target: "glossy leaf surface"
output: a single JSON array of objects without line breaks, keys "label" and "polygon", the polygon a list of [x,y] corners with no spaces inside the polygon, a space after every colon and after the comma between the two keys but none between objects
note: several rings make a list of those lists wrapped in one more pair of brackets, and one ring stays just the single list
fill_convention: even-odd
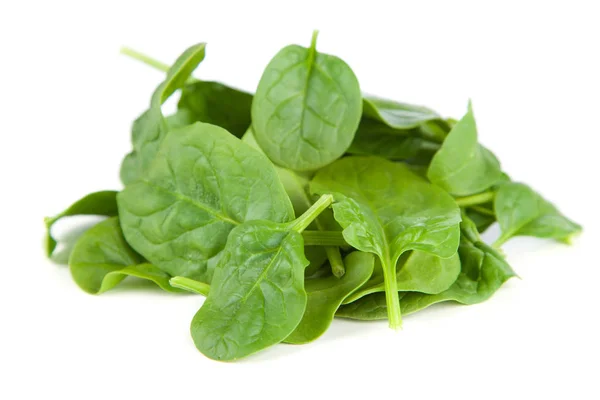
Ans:
[{"label": "glossy leaf surface", "polygon": [[124,234],[130,244],[149,261],[171,275],[190,277],[210,284],[214,267],[232,229],[244,221],[255,220],[265,220],[284,222],[292,220],[294,215],[289,199],[271,163],[264,155],[245,144],[220,127],[202,123],[197,123],[168,134],[148,174],[137,182],[128,186],[118,197],[119,210]]},{"label": "glossy leaf surface", "polygon": [[310,48],[293,45],[285,47],[270,61],[261,78],[252,105],[252,123],[256,139],[260,146],[274,163],[293,170],[313,170],[328,164],[341,156],[350,145],[360,120],[362,111],[362,100],[358,80],[348,65],[337,57],[316,52],[316,35]]},{"label": "glossy leaf surface", "polygon": [[395,129],[407,129],[414,128],[425,122],[432,120],[441,119],[440,115],[434,111],[425,107],[398,102],[373,96],[365,96],[363,102],[363,114],[367,117],[374,120],[382,122]]}]

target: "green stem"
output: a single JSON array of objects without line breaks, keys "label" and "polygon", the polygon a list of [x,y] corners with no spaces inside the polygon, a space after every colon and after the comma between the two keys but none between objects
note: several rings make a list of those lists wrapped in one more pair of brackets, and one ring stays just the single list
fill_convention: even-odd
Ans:
[{"label": "green stem", "polygon": [[478,213],[494,217],[496,216],[494,211],[492,210],[490,210],[484,207],[476,206],[472,206],[468,208],[470,208],[475,211],[480,212]]},{"label": "green stem", "polygon": [[492,244],[493,249],[494,248],[500,250],[502,245],[511,237],[501,236]]},{"label": "green stem", "polygon": [[389,325],[394,330],[401,328],[402,324],[401,312],[399,300],[398,289],[395,264],[391,262],[391,261],[388,255],[386,259],[382,259],[382,267],[384,274],[384,280],[386,297],[386,301]]},{"label": "green stem", "polygon": [[485,192],[469,196],[455,198],[456,203],[461,207],[466,207],[481,204],[487,203],[493,200],[495,196],[495,192],[490,190]]},{"label": "green stem", "polygon": [[302,234],[304,241],[305,246],[333,246],[335,247],[348,245],[343,236],[342,232],[336,231],[304,230]]},{"label": "green stem", "polygon": [[[171,67],[169,65],[162,62],[135,50],[127,47],[121,47],[120,53],[145,64],[155,69],[167,73]],[[187,81],[188,84],[198,82],[199,80],[190,76]]]},{"label": "green stem", "polygon": [[310,208],[299,217],[290,223],[289,229],[296,231],[300,233],[308,227],[318,215],[330,206],[333,202],[333,196],[330,194],[325,194],[320,197]]},{"label": "green stem", "polygon": [[169,280],[169,284],[174,287],[186,290],[193,293],[200,294],[207,297],[210,289],[210,287],[208,284],[188,278],[180,276],[176,276]]},{"label": "green stem", "polygon": [[127,56],[139,61],[156,69],[165,72],[169,70],[170,66],[146,55],[130,48],[126,47],[121,47],[120,53]]},{"label": "green stem", "polygon": [[[340,278],[345,274],[345,268],[341,254],[338,246],[344,246],[348,243],[338,244],[334,243],[333,246],[329,246],[325,247],[325,250],[333,275]],[[325,231],[325,227],[322,221],[322,216],[319,216],[315,221],[317,228],[322,231]],[[339,232],[342,241],[346,242],[340,232]]]}]

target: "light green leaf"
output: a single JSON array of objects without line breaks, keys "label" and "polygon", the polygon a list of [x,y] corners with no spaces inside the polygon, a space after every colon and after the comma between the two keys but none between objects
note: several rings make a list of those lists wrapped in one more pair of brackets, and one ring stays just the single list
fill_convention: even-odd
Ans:
[{"label": "light green leaf", "polygon": [[361,118],[362,102],[358,80],[348,65],[339,58],[316,52],[316,33],[310,48],[293,45],[283,48],[268,64],[259,83],[252,105],[252,123],[256,139],[260,146],[274,163],[289,169],[303,171],[316,169],[328,164],[341,156],[350,145]]},{"label": "light green leaf", "polygon": [[501,179],[502,173],[499,162],[493,153],[478,143],[476,122],[470,102],[468,112],[452,129],[443,143],[441,149],[433,156],[428,172],[428,177],[430,181],[456,196],[466,196],[483,191],[491,187]]},{"label": "light green leaf", "polygon": [[582,231],[582,227],[561,214],[557,208],[529,187],[521,183],[510,182],[501,185],[497,192],[494,203],[494,208],[502,233],[495,245],[500,245],[515,236],[529,236],[554,239],[566,243],[570,243],[571,239]]},{"label": "light green leaf", "polygon": [[414,174],[404,165],[373,157],[348,157],[337,161],[319,171],[311,183],[311,191],[315,193],[333,193],[337,199],[333,207],[335,218],[344,229],[343,234],[346,241],[358,250],[378,254],[383,268],[386,294],[388,297],[390,326],[396,328],[402,324],[398,300],[396,265],[401,254],[409,250],[418,250],[434,254],[440,257],[452,257],[458,247],[460,214],[459,209],[451,196]]},{"label": "light green leaf", "polygon": [[96,225],[83,234],[75,246],[69,260],[70,271],[74,280],[81,289],[92,294],[99,294],[111,289],[128,276],[131,276],[151,281],[166,291],[173,292],[179,292],[179,290],[172,287],[168,284],[170,276],[154,266],[144,262],[143,258],[128,245],[123,236],[117,217],[112,217]]},{"label": "light green leaf", "polygon": [[214,267],[232,229],[243,222],[251,220],[290,221],[294,216],[290,201],[271,163],[264,155],[245,144],[220,127],[202,123],[196,123],[190,126],[174,131],[165,138],[163,145],[147,175],[134,184],[129,185],[118,196],[119,212],[124,233],[131,246],[153,264],[173,276],[184,276],[210,284]]},{"label": "light green leaf", "polygon": [[395,129],[408,129],[417,127],[423,123],[432,120],[441,119],[441,116],[434,111],[425,107],[403,103],[372,96],[366,96],[363,100],[363,112],[364,116],[374,120],[382,122]]}]

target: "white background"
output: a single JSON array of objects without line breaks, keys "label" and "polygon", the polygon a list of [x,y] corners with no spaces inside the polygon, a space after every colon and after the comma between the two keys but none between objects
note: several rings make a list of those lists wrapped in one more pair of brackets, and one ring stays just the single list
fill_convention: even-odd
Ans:
[{"label": "white background", "polygon": [[[278,2],[178,1],[151,2],[5,1],[0,6],[0,198],[2,202],[0,312],[0,399],[60,399],[249,398],[436,398],[560,398],[599,399],[599,263],[598,149],[600,107],[599,14],[592,1],[532,2],[380,1],[344,2],[312,1]],[[305,346],[280,345],[237,363],[217,363],[197,353],[189,335],[189,322],[203,300],[199,297],[170,295],[126,286],[96,297],[83,293],[71,280],[67,268],[47,261],[42,252],[43,216],[56,213],[91,190],[118,189],[119,160],[129,149],[129,123],[148,106],[150,94],[163,75],[118,54],[119,46],[128,45],[170,63],[189,44],[208,41],[207,57],[195,74],[201,78],[219,80],[247,90],[254,90],[265,64],[282,46],[292,43],[309,44],[312,28],[321,29],[318,50],[338,55],[352,65],[364,91],[393,99],[427,105],[449,116],[460,117],[472,97],[482,142],[496,152],[510,176],[532,185],[586,229],[572,247],[534,239],[515,239],[504,247],[510,262],[523,280],[512,279],[490,301],[473,307],[439,306],[405,319],[403,331],[393,333],[384,322],[364,323],[337,320],[320,340]]]}]

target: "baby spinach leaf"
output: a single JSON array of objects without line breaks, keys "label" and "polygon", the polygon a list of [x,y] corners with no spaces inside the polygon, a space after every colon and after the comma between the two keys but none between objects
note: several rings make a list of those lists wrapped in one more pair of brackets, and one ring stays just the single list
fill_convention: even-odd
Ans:
[{"label": "baby spinach leaf", "polygon": [[260,146],[274,163],[293,170],[313,170],[328,164],[341,156],[350,145],[361,118],[362,102],[358,80],[348,65],[337,57],[316,52],[316,31],[309,49],[294,44],[283,48],[268,64],[259,83],[252,105],[252,123],[256,139]]},{"label": "baby spinach leaf", "polygon": [[116,216],[118,212],[116,199],[117,191],[101,191],[89,194],[74,203],[61,213],[53,217],[49,217],[45,218],[45,222],[47,231],[46,240],[46,252],[49,258],[52,254],[58,244],[51,234],[51,230],[54,223],[64,217],[79,215],[89,215],[112,216]]},{"label": "baby spinach leaf", "polygon": [[331,275],[326,277],[305,280],[304,286],[307,293],[307,306],[301,321],[294,331],[284,341],[288,343],[301,344],[310,342],[321,336],[329,327],[337,310],[345,298],[356,290],[368,280],[373,270],[374,258],[372,254],[355,251],[347,255],[343,260],[346,267],[346,273],[341,279]]},{"label": "baby spinach leaf", "polygon": [[493,209],[493,203],[487,203],[479,205],[466,208],[466,215],[476,224],[477,230],[481,233],[485,232],[496,220],[495,213]]},{"label": "baby spinach leaf", "polygon": [[[463,221],[461,225],[461,243],[458,250],[461,263],[461,272],[450,288],[438,294],[429,294],[414,292],[404,292],[400,299],[401,310],[404,315],[413,313],[439,302],[452,301],[467,305],[483,302],[492,296],[507,280],[516,275],[500,253],[480,240],[475,224],[463,214]],[[377,293],[360,298],[355,302],[341,308],[336,315],[348,318],[371,320],[372,319],[385,319],[387,313],[381,303],[384,303],[383,294]]]},{"label": "baby spinach leaf", "polygon": [[392,160],[404,160],[411,163],[427,165],[440,146],[438,143],[431,141],[420,136],[420,129],[414,129],[402,131],[392,129],[386,125],[367,119],[362,119],[355,137],[347,153],[358,155],[375,155]]},{"label": "baby spinach leaf", "polygon": [[203,123],[196,123],[168,134],[147,175],[129,185],[117,197],[121,222],[125,236],[132,247],[153,264],[173,276],[185,276],[210,284],[214,267],[232,229],[244,221],[255,220],[269,220],[277,222],[285,222],[293,219],[293,211],[288,197],[271,163],[264,155],[245,144],[220,127]]},{"label": "baby spinach leaf", "polygon": [[[455,281],[461,269],[460,260],[457,253],[449,258],[441,258],[431,254],[419,251],[405,252],[400,258],[397,264],[397,287],[399,291],[413,291],[431,294],[437,294],[449,288]],[[376,263],[375,271],[369,280],[358,290],[344,300],[344,304],[350,303],[362,297],[372,293],[385,292],[384,277],[383,272],[380,262]]]},{"label": "baby spinach leaf", "polygon": [[69,260],[70,269],[73,279],[80,288],[91,294],[99,294],[113,288],[127,276],[137,277],[154,282],[164,290],[171,292],[180,292],[169,285],[169,275],[152,265],[144,262],[143,258],[128,245],[123,236],[117,217],[112,217],[96,225],[83,234],[75,246]]},{"label": "baby spinach leaf", "polygon": [[441,116],[434,111],[425,107],[403,103],[372,96],[365,96],[363,100],[363,115],[368,118],[382,122],[395,129],[408,129],[417,127],[423,123],[432,120],[441,119]]},{"label": "baby spinach leaf", "polygon": [[574,236],[581,232],[582,227],[561,214],[557,208],[525,184],[510,182],[501,185],[497,191],[494,203],[495,212],[502,232],[500,237],[494,245],[499,246],[511,238],[517,236],[529,236],[554,239],[568,244]]},{"label": "baby spinach leaf", "polygon": [[199,81],[192,84],[187,85],[183,88],[178,106],[178,109],[187,111],[194,122],[199,121],[213,124],[224,128],[237,137],[242,137],[251,124],[251,113],[252,95],[217,82],[203,81]]},{"label": "baby spinach leaf", "polygon": [[296,328],[303,316],[307,300],[304,285],[304,269],[308,264],[303,252],[304,244],[301,233],[323,210],[331,205],[333,199],[332,195],[324,195],[301,216],[288,223],[278,223],[270,221],[248,221],[238,226],[231,231],[224,251],[216,269],[208,297],[192,321],[191,332],[197,348],[208,357],[218,360],[232,360],[243,357],[284,340]]},{"label": "baby spinach leaf", "polygon": [[[308,193],[308,184],[312,174],[305,172],[294,171],[278,166],[274,167],[291,201],[296,216],[301,215],[308,210],[312,203]],[[309,261],[309,265],[306,270],[307,276],[312,274],[323,265],[328,258],[334,275],[341,277],[344,273],[344,267],[339,248],[332,246],[307,246],[305,249],[305,255]],[[327,219],[328,214],[326,210],[313,223],[312,229],[317,229],[322,230],[326,229],[335,230],[339,225],[331,223],[332,217]],[[252,128],[250,126],[241,140],[265,154],[256,141]]]},{"label": "baby spinach leaf", "polygon": [[344,229],[343,234],[346,241],[358,250],[377,254],[380,259],[383,269],[389,316],[390,326],[396,329],[402,324],[398,299],[396,265],[401,254],[409,250],[418,250],[444,257],[451,257],[456,251],[460,237],[459,233],[460,211],[452,197],[442,190],[430,184],[410,171],[405,165],[374,157],[361,157],[355,156],[341,159],[319,171],[311,183],[311,191],[315,193],[333,193],[337,199],[333,207],[335,218]]},{"label": "baby spinach leaf", "polygon": [[468,112],[452,129],[443,143],[441,149],[433,156],[428,172],[428,177],[431,182],[443,188],[448,192],[458,196],[465,196],[477,193],[488,189],[501,179],[502,172],[500,168],[500,164],[496,157],[487,149],[479,144],[477,138],[477,129],[471,103],[469,102]]},{"label": "baby spinach leaf", "polygon": [[188,78],[205,56],[205,43],[200,43],[185,50],[168,71],[165,79],[157,88],[152,95],[150,108],[134,121],[132,128],[132,137],[133,151],[127,155],[123,161],[120,174],[122,182],[127,185],[139,179],[149,167],[157,152],[162,140],[170,129],[162,113],[161,106],[175,91],[185,85]]}]

